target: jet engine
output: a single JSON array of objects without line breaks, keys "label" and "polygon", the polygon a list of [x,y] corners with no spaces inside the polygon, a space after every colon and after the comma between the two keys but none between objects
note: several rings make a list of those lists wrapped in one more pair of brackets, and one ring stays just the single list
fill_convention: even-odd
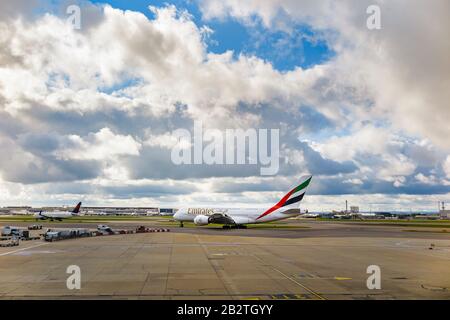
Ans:
[{"label": "jet engine", "polygon": [[201,226],[210,224],[209,223],[209,217],[204,215],[199,215],[195,217],[194,220],[195,225]]}]

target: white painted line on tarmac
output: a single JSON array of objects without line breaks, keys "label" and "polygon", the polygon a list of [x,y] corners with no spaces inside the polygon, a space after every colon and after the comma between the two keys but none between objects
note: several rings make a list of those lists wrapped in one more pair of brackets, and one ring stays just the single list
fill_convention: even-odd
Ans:
[{"label": "white painted line on tarmac", "polygon": [[23,251],[25,250],[34,248],[39,247],[44,245],[48,245],[48,243],[42,243],[40,244],[24,248],[19,249],[12,251],[4,253],[1,253],[0,256],[3,256],[11,254],[17,252]]}]

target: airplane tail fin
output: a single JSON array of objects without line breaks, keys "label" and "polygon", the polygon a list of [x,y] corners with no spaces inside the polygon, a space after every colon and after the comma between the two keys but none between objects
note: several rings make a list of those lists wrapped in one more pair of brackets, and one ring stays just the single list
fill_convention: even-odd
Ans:
[{"label": "airplane tail fin", "polygon": [[300,203],[302,200],[309,186],[312,179],[312,176],[306,176],[301,180],[302,182],[290,191],[280,200],[279,204],[281,204],[280,208],[281,207],[288,209],[294,208],[298,208],[300,207]]},{"label": "airplane tail fin", "polygon": [[265,216],[278,209],[282,208],[287,210],[294,209],[299,210],[300,203],[304,196],[307,190],[312,179],[312,176],[307,176],[301,180],[302,182],[294,188],[287,193],[280,201],[257,218],[257,220]]},{"label": "airplane tail fin", "polygon": [[79,202],[76,206],[72,211],[72,213],[78,214],[79,213],[82,202]]}]

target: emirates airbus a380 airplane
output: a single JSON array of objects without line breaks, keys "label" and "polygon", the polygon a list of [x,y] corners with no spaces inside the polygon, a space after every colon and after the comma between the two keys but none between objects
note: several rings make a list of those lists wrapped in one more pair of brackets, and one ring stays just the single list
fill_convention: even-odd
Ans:
[{"label": "emirates airbus a380 airplane", "polygon": [[247,224],[254,224],[263,223],[286,219],[300,215],[300,203],[304,196],[313,176],[309,176],[301,181],[301,183],[290,191],[276,204],[266,210],[256,209],[224,209],[202,208],[186,208],[178,210],[174,215],[174,219],[180,222],[180,226],[183,226],[183,222],[193,222],[197,225],[202,226],[210,224],[221,224],[227,226],[244,226]]}]

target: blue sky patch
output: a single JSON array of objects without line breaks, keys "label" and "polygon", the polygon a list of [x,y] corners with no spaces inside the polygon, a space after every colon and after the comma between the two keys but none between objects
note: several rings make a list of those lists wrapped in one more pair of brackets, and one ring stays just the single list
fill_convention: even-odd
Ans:
[{"label": "blue sky patch", "polygon": [[195,1],[183,0],[161,1],[145,1],[138,0],[134,1],[116,0],[93,0],[92,3],[107,3],[116,8],[141,12],[151,19],[155,16],[148,8],[149,6],[162,7],[169,5],[175,5],[178,10],[186,10],[190,15],[199,28],[205,24],[215,32],[207,39],[208,51],[219,54],[232,50],[236,58],[239,54],[254,55],[271,63],[278,71],[286,71],[293,70],[297,67],[309,68],[327,61],[334,56],[334,52],[329,48],[324,40],[317,36],[313,30],[304,25],[293,27],[290,33],[274,30],[269,30],[263,26],[261,22],[256,19],[250,26],[234,18],[216,19],[205,21]]}]

